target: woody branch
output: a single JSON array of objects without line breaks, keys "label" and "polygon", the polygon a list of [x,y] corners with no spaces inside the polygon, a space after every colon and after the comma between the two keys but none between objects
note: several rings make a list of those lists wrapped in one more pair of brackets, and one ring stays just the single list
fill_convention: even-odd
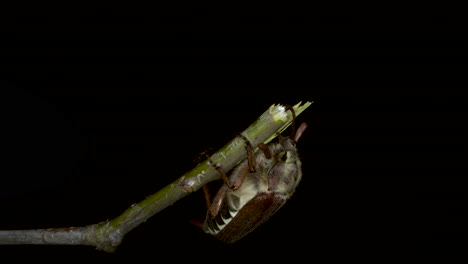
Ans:
[{"label": "woody branch", "polygon": [[[220,179],[220,174],[206,161],[196,166],[196,167],[162,189],[138,203],[134,204],[117,217],[111,220],[82,227],[38,229],[28,230],[0,230],[0,245],[25,244],[90,245],[107,252],[113,252],[121,242],[125,234],[165,208],[191,193],[196,191],[204,185],[211,181]],[[273,105],[252,124],[245,130],[241,134],[255,146],[261,143],[267,143],[273,139],[281,132],[289,126],[293,120],[291,112],[281,105]],[[227,172],[241,161],[246,158],[245,143],[240,137],[236,137],[210,157],[213,162],[223,167]],[[293,107],[297,116],[313,103],[307,102],[303,104],[299,103]]]}]

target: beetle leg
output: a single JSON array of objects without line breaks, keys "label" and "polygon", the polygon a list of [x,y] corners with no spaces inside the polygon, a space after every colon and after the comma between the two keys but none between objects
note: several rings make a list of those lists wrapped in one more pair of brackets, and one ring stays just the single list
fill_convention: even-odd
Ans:
[{"label": "beetle leg", "polygon": [[[230,180],[224,171],[221,166],[215,166],[216,170],[221,174],[221,178],[222,178],[224,182],[224,186],[226,186],[230,189],[233,190],[237,190],[242,184],[247,175],[251,174],[251,166],[249,160],[245,161],[238,165],[238,166],[231,174]],[[210,165],[214,166],[214,163]]]},{"label": "beetle leg", "polygon": [[208,209],[210,217],[212,218],[216,217],[219,212],[220,209],[223,201],[229,188],[229,186],[225,185],[223,185],[218,192],[213,200],[213,202]]},{"label": "beetle leg", "polygon": [[[233,183],[230,182],[229,178],[221,166],[214,164],[208,156],[208,161],[211,166],[212,166],[219,172],[224,183],[224,186],[226,186],[230,189],[234,190],[238,188],[242,182],[241,181],[239,185],[237,182]],[[243,179],[242,180],[243,182]]]},{"label": "beetle leg", "polygon": [[214,164],[214,163],[206,152],[203,152],[203,153],[207,158],[209,164],[213,167],[219,172],[224,183],[224,184],[228,186],[232,189],[231,186],[229,179],[227,175],[224,171],[221,166]]},{"label": "beetle leg", "polygon": [[281,175],[284,169],[284,164],[280,163],[276,163],[272,168],[269,173],[268,180],[268,189],[269,191],[274,190],[276,189],[280,181]]},{"label": "beetle leg", "polygon": [[[209,206],[208,212],[209,210],[210,217],[214,218],[218,214],[221,207],[222,203],[225,199],[226,194],[228,190],[235,190],[239,188],[242,184],[246,176],[250,173],[249,169],[248,162],[245,161],[238,166],[233,172],[231,179],[232,179],[232,183],[229,183],[229,180],[225,181],[225,182],[217,193],[213,200],[213,201],[210,205],[209,200],[209,195],[205,194],[205,199],[207,199]],[[219,167],[220,173],[225,175],[223,169]]]},{"label": "beetle leg", "polygon": [[219,172],[224,183],[214,198],[212,203],[210,203],[210,197],[208,189],[205,184],[203,188],[205,195],[205,199],[207,204],[210,217],[213,218],[217,216],[221,207],[223,201],[225,200],[226,194],[229,189],[234,190],[238,189],[242,184],[248,174],[255,172],[255,157],[252,146],[245,136],[239,135],[246,143],[247,147],[247,153],[248,157],[246,163],[245,161],[238,166],[233,173],[232,183],[224,171],[221,166],[214,164],[206,153],[204,153],[207,157],[208,163],[212,166]]},{"label": "beetle leg", "polygon": [[256,169],[255,158],[252,145],[248,139],[244,136],[240,134],[239,133],[239,137],[240,137],[246,142],[247,156],[247,160],[238,165],[234,171],[231,174],[230,183],[231,181],[230,189],[235,190],[239,188],[245,180],[246,176],[252,173],[255,173]]},{"label": "beetle leg", "polygon": [[231,183],[230,182],[228,177],[224,171],[221,166],[215,166],[215,169],[219,172],[224,183],[224,185],[228,186],[231,189],[233,189],[233,187]]},{"label": "beetle leg", "polygon": [[207,185],[203,185],[203,190],[206,203],[208,209],[212,207],[211,206],[210,193]]},{"label": "beetle leg", "polygon": [[248,139],[244,136],[241,134],[237,135],[242,138],[246,143],[247,147],[246,145],[248,157],[249,172],[254,173],[255,171],[255,163],[254,159],[255,157],[253,151],[252,145]]},{"label": "beetle leg", "polygon": [[238,189],[241,186],[245,179],[247,175],[251,174],[249,162],[248,161],[244,161],[235,168],[231,175],[231,184],[230,189],[234,190]]},{"label": "beetle leg", "polygon": [[231,177],[231,181],[221,166],[214,164],[208,156],[207,156],[209,164],[215,168],[219,172],[224,183],[227,186],[232,190],[238,189],[242,184],[246,176],[250,173],[255,173],[255,158],[252,146],[249,140],[244,136],[239,134],[239,138],[240,137],[246,142],[247,154],[248,154],[247,161],[247,166],[244,164],[239,165],[240,167],[237,172],[235,177]]},{"label": "beetle leg", "polygon": [[263,151],[264,154],[267,159],[271,159],[271,154],[270,150],[266,144],[262,143],[260,143],[259,145],[258,143],[258,148]]}]

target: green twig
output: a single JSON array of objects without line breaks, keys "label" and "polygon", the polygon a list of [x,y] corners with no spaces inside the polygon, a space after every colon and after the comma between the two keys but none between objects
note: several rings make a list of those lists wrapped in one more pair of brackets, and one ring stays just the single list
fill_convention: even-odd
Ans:
[{"label": "green twig", "polygon": [[[58,228],[27,230],[10,230],[0,231],[0,244],[57,244],[80,245],[90,245],[107,252],[113,252],[121,242],[124,235],[160,211],[191,193],[196,191],[204,185],[211,181],[220,179],[219,172],[205,161],[201,163],[193,169],[159,191],[140,202],[132,205],[119,216],[109,221],[82,227]],[[255,146],[262,142],[266,143],[275,138],[278,134],[289,126],[292,120],[292,114],[282,105],[273,105],[241,134],[245,137]],[[237,137],[211,156],[211,160],[228,171],[240,162],[246,158],[245,142],[239,137]],[[304,104],[299,103],[293,107],[297,116],[313,103],[308,102]]]}]

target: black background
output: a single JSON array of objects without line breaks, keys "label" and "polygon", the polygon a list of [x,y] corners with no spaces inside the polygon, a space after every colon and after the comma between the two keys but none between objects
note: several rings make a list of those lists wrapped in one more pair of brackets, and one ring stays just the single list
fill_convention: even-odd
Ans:
[{"label": "black background", "polygon": [[2,166],[0,189],[0,230],[81,226],[114,218],[133,203],[145,198],[192,168],[194,158],[206,148],[219,148],[244,129],[273,103],[295,104],[300,101],[315,101],[298,119],[310,124],[299,144],[304,176],[293,198],[271,220],[234,245],[221,244],[191,225],[190,220],[204,218],[205,208],[202,193],[195,193],[158,214],[127,235],[115,254],[108,254],[83,246],[0,246],[1,255],[21,263],[33,257],[59,263],[80,263],[87,261],[119,262],[134,260],[208,261],[212,262],[249,259],[275,262],[285,258],[301,259],[407,255],[461,255],[466,251],[462,221],[467,206],[461,202],[464,188],[461,180],[466,163],[466,97],[461,92],[466,54],[466,26],[445,10],[366,10],[362,9],[264,10],[223,10],[189,9],[153,10],[129,9],[59,10],[26,10],[27,16],[7,16],[0,25],[1,43]]}]

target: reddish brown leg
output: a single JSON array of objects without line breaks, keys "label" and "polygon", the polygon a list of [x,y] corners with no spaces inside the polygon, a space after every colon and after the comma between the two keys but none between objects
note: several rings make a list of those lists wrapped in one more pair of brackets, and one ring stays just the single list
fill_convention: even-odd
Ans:
[{"label": "reddish brown leg", "polygon": [[247,156],[248,164],[248,171],[246,172],[245,173],[244,168],[240,169],[239,170],[238,177],[235,177],[232,183],[225,172],[222,168],[222,167],[217,165],[212,162],[209,156],[205,153],[207,157],[209,164],[215,168],[220,174],[223,181],[225,185],[227,185],[230,189],[235,190],[239,188],[248,173],[253,173],[255,172],[254,155],[252,146],[250,142],[245,136],[239,134],[239,138],[240,137],[246,142],[247,146],[247,150],[248,158]]},{"label": "reddish brown leg", "polygon": [[212,203],[210,203],[208,188],[204,186],[205,196],[209,210],[210,217],[214,218],[218,214],[225,197],[228,190],[235,190],[239,188],[242,184],[246,176],[251,173],[255,172],[254,155],[252,147],[250,142],[243,136],[239,134],[239,136],[246,141],[247,147],[247,152],[248,156],[247,161],[242,163],[236,168],[234,170],[232,174],[231,179],[229,179],[224,171],[221,167],[216,165],[212,162],[208,156],[207,156],[209,164],[214,167],[220,173],[224,183],[214,198]]},{"label": "reddish brown leg", "polygon": [[233,185],[231,184],[229,179],[227,175],[222,168],[223,167],[217,166],[215,166],[215,168],[220,174],[223,181],[225,185],[229,187],[230,189],[234,189]]},{"label": "reddish brown leg", "polygon": [[276,163],[276,164],[270,171],[268,179],[268,190],[275,190],[277,187],[280,181],[280,176],[284,169],[284,164],[280,163]]},{"label": "reddish brown leg", "polygon": [[239,188],[242,184],[245,178],[250,172],[248,162],[244,162],[239,165],[233,172],[231,179],[231,185],[224,184],[220,189],[213,200],[210,207],[209,206],[209,211],[210,217],[214,218],[218,214],[225,197],[228,190],[235,190]]},{"label": "reddish brown leg", "polygon": [[265,156],[267,159],[271,159],[271,154],[270,150],[266,144],[262,143],[261,143],[259,144],[258,145],[259,149],[263,151]]},{"label": "reddish brown leg", "polygon": [[241,186],[245,179],[247,175],[251,174],[250,169],[249,162],[244,161],[244,162],[239,165],[238,166],[232,173],[230,181],[231,181],[231,189],[235,190],[239,188]]},{"label": "reddish brown leg", "polygon": [[203,188],[204,195],[206,203],[208,209],[211,208],[211,204],[210,193],[209,189],[207,185],[205,185],[201,188]]},{"label": "reddish brown leg", "polygon": [[230,184],[229,179],[227,175],[222,168],[222,167],[215,164],[212,161],[206,152],[202,153],[205,155],[207,159],[209,164],[213,167],[219,172],[224,183],[224,184],[228,186],[232,189]]},{"label": "reddish brown leg", "polygon": [[[207,207],[208,211],[210,212],[212,206],[210,198],[210,193],[209,189],[207,185],[203,185],[205,186],[202,186],[203,191],[205,200]],[[194,225],[201,229],[203,228],[204,221],[197,219],[191,219],[190,222]],[[211,217],[211,214],[210,215]]]},{"label": "reddish brown leg", "polygon": [[255,171],[255,168],[253,162],[253,156],[251,158],[250,153],[246,164],[245,162],[244,162],[239,165],[232,174],[231,179],[228,178],[228,177],[222,168],[223,167],[217,166],[215,167],[221,175],[222,180],[223,179],[225,187],[226,186],[232,190],[237,190],[242,184],[246,176],[251,173]]},{"label": "reddish brown leg", "polygon": [[221,207],[222,203],[225,198],[227,192],[229,188],[230,187],[224,184],[220,189],[213,200],[213,202],[208,209],[210,217],[213,218],[218,214]]},{"label": "reddish brown leg", "polygon": [[242,138],[246,143],[247,155],[247,162],[245,161],[243,162],[235,168],[231,175],[230,181],[231,183],[230,188],[234,190],[238,189],[241,186],[245,179],[247,175],[252,174],[250,173],[255,173],[256,170],[255,157],[252,146],[249,140],[244,136],[239,134],[238,136]]},{"label": "reddish brown leg", "polygon": [[238,136],[242,138],[246,143],[247,147],[248,160],[249,170],[252,174],[253,173],[255,172],[254,155],[252,146],[249,140],[244,136],[240,134]]}]

